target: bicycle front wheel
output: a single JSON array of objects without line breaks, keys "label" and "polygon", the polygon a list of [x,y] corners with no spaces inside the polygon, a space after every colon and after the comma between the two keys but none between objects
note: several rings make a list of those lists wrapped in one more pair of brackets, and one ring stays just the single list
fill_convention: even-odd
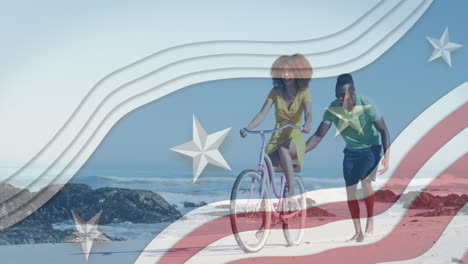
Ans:
[{"label": "bicycle front wheel", "polygon": [[262,181],[262,176],[257,172],[253,170],[244,170],[237,178],[235,182],[231,193],[230,210],[231,225],[234,236],[238,244],[245,252],[249,253],[256,252],[262,249],[265,244],[269,234],[271,222],[270,202],[268,199],[267,190],[263,190]]},{"label": "bicycle front wheel", "polygon": [[303,239],[304,234],[305,230],[307,207],[306,195],[304,191],[304,185],[302,179],[298,176],[294,176],[294,195],[292,199],[288,199],[288,187],[286,183],[284,193],[284,198],[283,209],[285,213],[283,223],[283,232],[285,239],[289,246],[296,246],[300,245]]}]

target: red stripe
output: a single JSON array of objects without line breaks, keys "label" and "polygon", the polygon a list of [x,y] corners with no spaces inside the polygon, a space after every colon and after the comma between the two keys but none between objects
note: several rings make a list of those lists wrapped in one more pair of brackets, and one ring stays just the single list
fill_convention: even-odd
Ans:
[{"label": "red stripe", "polygon": [[[454,216],[438,217],[426,217],[414,218],[414,210],[408,210],[400,222],[390,234],[382,240],[376,242],[368,245],[358,246],[356,245],[343,248],[337,248],[316,254],[303,256],[275,257],[267,257],[249,258],[231,262],[236,264],[251,263],[295,263],[299,264],[304,263],[325,263],[329,264],[340,263],[345,263],[350,264],[354,263],[367,264],[383,262],[407,260],[421,255],[432,247],[440,237],[443,232]],[[468,179],[468,155],[464,155],[434,180],[424,191],[430,192],[431,187],[444,188],[449,189],[453,187],[452,183],[447,181],[445,177],[440,176],[444,174],[449,174],[456,177],[456,179]],[[465,185],[463,189],[468,193],[468,185]],[[454,208],[457,212],[462,206]]]},{"label": "red stripe", "polygon": [[[433,155],[437,151],[452,138],[468,126],[468,104],[464,104],[440,122],[425,135],[408,153],[399,165],[383,189],[388,189],[397,194],[401,194],[416,173]],[[183,238],[178,242],[160,259],[159,263],[183,263],[210,244],[226,236],[232,234],[230,223],[229,216],[225,216],[211,221],[199,227]],[[306,225],[308,228],[322,225],[331,222],[350,218],[346,201],[328,203],[320,207],[338,216],[332,219],[328,218],[327,220],[321,222],[312,217],[308,217]],[[382,213],[394,204],[386,204],[378,203],[381,205],[375,208],[375,215]],[[275,228],[281,228],[279,225]]]},{"label": "red stripe", "polygon": [[[305,256],[277,257],[263,257],[246,259],[230,262],[235,264],[250,263],[292,263],[292,261],[299,264],[304,263],[328,263],[332,264],[337,263],[360,263],[365,264],[412,259],[422,254],[431,248],[434,243],[438,240],[440,236],[454,216],[438,217],[434,220],[434,217],[424,217],[415,219],[411,216],[415,214],[413,210],[408,210],[400,222],[390,234],[384,239],[369,245],[347,247],[332,249],[318,254]],[[449,167],[442,175],[446,173],[454,176],[459,179],[468,178],[466,171],[468,171],[468,155],[465,155]],[[451,188],[452,184],[443,177],[438,176],[425,190],[430,192],[431,187],[434,186],[445,188]],[[468,193],[468,186],[464,186],[465,193]],[[458,211],[462,206],[454,209]]]},{"label": "red stripe", "polygon": [[465,264],[468,263],[468,250],[465,254],[465,255],[462,260],[458,262],[458,263],[462,264],[461,263]]}]

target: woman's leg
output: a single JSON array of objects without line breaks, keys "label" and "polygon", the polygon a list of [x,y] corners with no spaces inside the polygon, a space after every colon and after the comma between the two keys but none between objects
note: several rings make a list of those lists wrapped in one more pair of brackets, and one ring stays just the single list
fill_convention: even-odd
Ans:
[{"label": "woman's leg", "polygon": [[293,159],[297,158],[296,149],[294,144],[292,141],[288,140],[279,146],[278,151],[280,162],[283,172],[285,175],[288,185],[288,195],[293,197],[294,193],[294,180]]},{"label": "woman's leg", "polygon": [[280,158],[278,152],[278,150],[275,150],[275,151],[271,153],[268,155],[272,163],[273,167],[277,167],[280,166]]},{"label": "woman's leg", "polygon": [[[280,159],[279,155],[278,150],[275,150],[275,151],[271,153],[268,155],[272,163],[273,167],[276,167],[280,165]],[[262,217],[262,224],[259,230],[257,231],[255,235],[257,239],[260,239],[263,235],[265,231],[265,217]],[[265,215],[265,210],[266,210],[264,201],[262,201],[261,204],[262,211]]]}]

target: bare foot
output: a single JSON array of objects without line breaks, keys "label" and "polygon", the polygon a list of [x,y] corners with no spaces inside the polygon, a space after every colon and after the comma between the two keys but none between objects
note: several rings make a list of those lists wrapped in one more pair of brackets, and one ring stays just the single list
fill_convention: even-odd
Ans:
[{"label": "bare foot", "polygon": [[263,237],[265,230],[265,223],[263,222],[259,229],[255,234],[255,236],[257,239],[261,239]]},{"label": "bare foot", "polygon": [[373,218],[368,218],[367,221],[365,234],[369,236],[373,234],[374,230],[374,222]]},{"label": "bare foot", "polygon": [[362,232],[358,232],[360,233],[357,233],[350,239],[347,241],[351,241],[362,242],[364,240],[364,236]]},{"label": "bare foot", "polygon": [[351,241],[355,241],[358,235],[359,234],[355,234],[354,236],[347,240],[346,239],[347,242]]},{"label": "bare foot", "polygon": [[356,242],[358,242],[358,243],[363,241],[364,240],[364,236],[363,233],[359,233],[358,237],[356,238]]}]

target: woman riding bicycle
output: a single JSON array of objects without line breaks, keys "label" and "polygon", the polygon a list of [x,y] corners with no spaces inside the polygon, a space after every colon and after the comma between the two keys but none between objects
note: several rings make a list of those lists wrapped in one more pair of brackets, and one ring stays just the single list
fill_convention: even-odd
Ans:
[{"label": "woman riding bicycle", "polygon": [[[303,164],[305,149],[305,140],[302,132],[309,134],[312,120],[311,113],[311,98],[308,86],[312,76],[312,68],[310,64],[304,56],[300,54],[296,54],[289,56],[280,56],[273,64],[271,68],[271,74],[273,86],[263,106],[260,111],[253,119],[247,127],[248,131],[253,129],[263,122],[273,104],[275,104],[275,109],[276,129],[289,123],[300,127],[303,111],[305,114],[305,121],[302,131],[291,127],[275,132],[272,136],[266,148],[266,152],[269,156],[274,166],[280,165],[286,177],[286,181],[288,185],[288,196],[294,196],[294,171],[300,171]],[[246,137],[247,133],[241,128],[240,133],[242,137]],[[293,161],[297,161],[297,164],[293,164]]]}]

